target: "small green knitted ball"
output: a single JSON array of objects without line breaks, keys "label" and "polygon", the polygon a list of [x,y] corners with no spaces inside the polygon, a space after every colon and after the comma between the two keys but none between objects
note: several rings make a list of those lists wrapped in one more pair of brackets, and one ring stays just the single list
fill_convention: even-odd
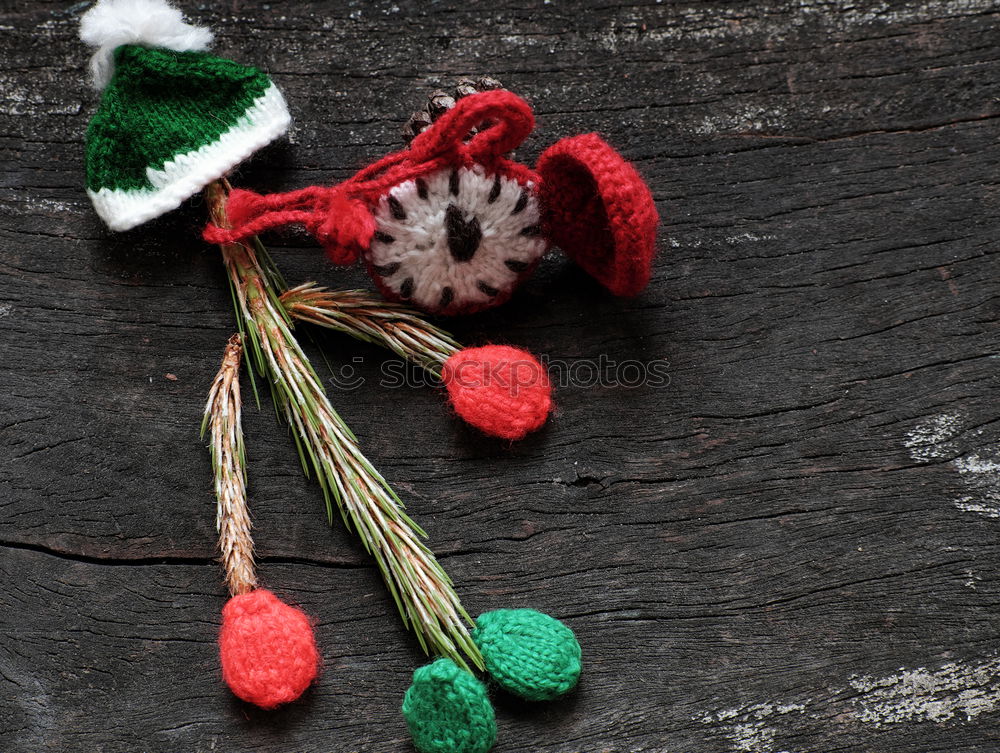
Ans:
[{"label": "small green knitted ball", "polygon": [[412,684],[405,694],[402,709],[415,746],[422,753],[486,753],[494,744],[496,737],[495,715],[483,683],[470,673],[460,668],[451,659],[439,658],[435,662],[415,670]]},{"label": "small green knitted ball", "polygon": [[528,700],[536,701],[553,699],[571,690],[577,683],[581,670],[581,648],[572,631],[559,620],[533,609],[503,609],[484,613],[477,620],[472,636],[484,657],[487,670],[496,682],[506,690]]}]

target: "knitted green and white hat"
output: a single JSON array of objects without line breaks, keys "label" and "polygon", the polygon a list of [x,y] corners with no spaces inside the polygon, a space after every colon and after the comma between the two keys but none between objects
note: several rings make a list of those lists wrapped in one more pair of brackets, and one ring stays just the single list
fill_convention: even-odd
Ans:
[{"label": "knitted green and white hat", "polygon": [[291,120],[282,94],[262,71],[205,52],[213,38],[210,30],[185,23],[180,12],[162,0],[101,0],[82,17],[80,35],[84,42],[99,48],[90,62],[96,88],[103,90],[99,107],[88,128],[86,151],[87,191],[99,215],[112,230],[127,230],[168,212],[287,130]]}]

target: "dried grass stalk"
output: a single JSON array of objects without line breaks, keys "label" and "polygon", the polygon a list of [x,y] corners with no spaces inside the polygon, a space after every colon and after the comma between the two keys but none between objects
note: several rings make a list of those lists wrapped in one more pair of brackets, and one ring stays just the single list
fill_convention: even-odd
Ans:
[{"label": "dried grass stalk", "polygon": [[241,418],[241,401],[239,374],[242,351],[242,336],[237,333],[230,338],[225,349],[221,366],[211,387],[203,418],[202,435],[210,429],[210,448],[214,473],[217,508],[216,522],[226,583],[233,596],[247,593],[257,587],[251,526],[246,495],[246,463]]}]

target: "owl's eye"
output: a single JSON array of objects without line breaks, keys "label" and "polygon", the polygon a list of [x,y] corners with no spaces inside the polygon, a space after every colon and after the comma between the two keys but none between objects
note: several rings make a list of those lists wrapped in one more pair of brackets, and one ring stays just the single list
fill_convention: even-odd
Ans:
[{"label": "owl's eye", "polygon": [[533,267],[548,246],[541,233],[539,204],[535,187],[498,174],[487,174],[481,166],[471,168],[445,169],[393,187],[379,202],[375,212],[377,230],[365,257],[377,283],[388,298],[405,300],[434,313],[469,312],[502,303]]}]

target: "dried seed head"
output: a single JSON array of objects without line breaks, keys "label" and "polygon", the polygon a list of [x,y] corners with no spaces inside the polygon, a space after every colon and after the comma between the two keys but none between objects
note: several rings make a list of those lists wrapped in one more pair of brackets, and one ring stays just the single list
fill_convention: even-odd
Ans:
[{"label": "dried seed head", "polygon": [[468,78],[462,78],[455,87],[455,99],[459,99],[476,93],[480,91],[475,80]]},{"label": "dried seed head", "polygon": [[503,88],[501,81],[489,76],[482,76],[478,78],[464,77],[459,80],[451,94],[439,88],[432,92],[429,96],[423,110],[413,113],[402,130],[403,138],[409,144],[415,136],[425,130],[439,117],[453,107],[458,99],[474,94]]},{"label": "dried seed head", "polygon": [[417,135],[430,126],[433,120],[428,112],[424,111],[419,111],[413,113],[402,129],[402,134],[404,139],[408,144]]},{"label": "dried seed head", "polygon": [[446,92],[442,90],[437,90],[429,96],[427,109],[433,119],[435,119],[456,105],[456,99]]},{"label": "dried seed head", "polygon": [[239,384],[239,373],[242,351],[242,337],[238,333],[229,338],[218,374],[213,382],[206,406],[203,427],[210,429],[210,447],[215,480],[220,557],[225,570],[227,584],[232,595],[248,593],[257,586],[250,519],[247,506],[245,457],[241,419],[241,398]]},{"label": "dried seed head", "polygon": [[482,76],[474,83],[478,91],[488,91],[502,89],[503,87],[502,83],[498,80],[489,76]]}]

